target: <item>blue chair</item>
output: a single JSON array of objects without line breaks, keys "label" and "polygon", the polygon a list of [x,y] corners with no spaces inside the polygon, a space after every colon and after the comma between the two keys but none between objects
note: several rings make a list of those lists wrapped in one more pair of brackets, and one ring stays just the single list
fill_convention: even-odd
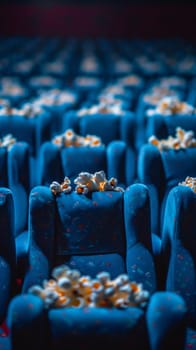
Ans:
[{"label": "blue chair", "polygon": [[7,151],[2,149],[2,153],[4,153],[4,160],[7,156],[7,164],[8,180],[7,184],[12,192],[14,203],[14,216],[15,238],[16,251],[17,263],[17,275],[18,277],[22,275],[24,270],[27,263],[28,247],[28,238],[29,240],[28,231],[28,213],[29,207],[30,181],[30,156],[29,147],[27,143],[23,142],[17,142]]},{"label": "blue chair", "polygon": [[155,135],[158,139],[164,139],[168,138],[169,135],[174,136],[175,136],[177,127],[180,127],[186,131],[191,130],[193,131],[196,136],[196,116],[195,114],[193,115],[177,115],[171,116],[155,115],[148,117],[146,129],[146,136],[145,141],[146,143],[151,135]]},{"label": "blue chair", "polygon": [[196,247],[195,243],[196,229],[195,221],[196,205],[196,193],[188,186],[179,185],[174,187],[170,192],[166,203],[163,227],[162,250],[162,275],[164,288],[168,291],[174,292],[180,295],[184,300],[186,304],[188,313],[187,320],[186,343],[189,344],[191,348],[196,348],[196,277]]},{"label": "blue chair", "polygon": [[[8,323],[11,333],[18,343],[23,339],[25,346],[34,344],[38,350],[43,346],[44,334],[47,334],[45,340],[54,350],[57,346],[64,349],[65,340],[68,348],[72,349],[76,347],[83,348],[83,343],[88,349],[99,346],[106,348],[114,342],[123,345],[128,342],[138,349],[148,349],[148,343],[144,318],[144,310],[135,307],[124,310],[101,308],[93,308],[88,310],[67,308],[58,310],[52,309],[47,312],[43,311],[43,305],[38,297],[26,294],[30,287],[36,284],[42,285],[44,279],[48,279],[53,268],[64,263],[72,268],[80,270],[81,274],[90,276],[94,278],[98,272],[105,271],[109,272],[112,279],[123,273],[128,273],[129,279],[143,284],[143,288],[151,294],[155,292],[157,287],[150,231],[149,193],[145,185],[135,184],[127,188],[125,192],[94,192],[89,195],[80,195],[74,192],[54,196],[48,187],[42,186],[36,187],[31,191],[30,202],[30,219],[31,245],[29,256],[29,268],[24,277],[22,294],[12,301],[8,315]],[[41,324],[42,336],[34,337],[38,326],[34,320]]]},{"label": "blue chair", "polygon": [[127,343],[135,349],[140,349],[149,350],[144,313],[142,309],[133,307],[125,311],[117,309],[109,310],[103,308],[78,310],[69,308],[65,309],[53,309],[46,313],[42,300],[36,296],[28,294],[23,294],[13,298],[9,306],[7,321],[10,331],[9,340],[14,349],[19,349],[24,350],[28,348],[30,350],[36,349],[41,350],[45,348],[52,350],[65,348],[65,343],[67,349],[72,350],[76,348],[83,349],[85,343],[85,349],[89,350],[93,348],[97,350],[101,348],[106,349],[110,346],[114,346],[114,341],[117,346],[127,346]]},{"label": "blue chair", "polygon": [[182,101],[184,96],[183,92],[176,89],[173,90],[168,88],[163,88],[160,86],[154,86],[150,87],[139,96],[138,103],[136,113],[137,126],[136,145],[137,150],[139,151],[142,146],[146,143],[146,130],[148,122],[148,120],[152,117],[148,117],[147,112],[148,109],[154,109],[163,97],[170,96],[174,97],[178,97]]},{"label": "blue chair", "polygon": [[[70,110],[67,114],[64,120],[64,130],[71,128],[77,133],[84,136],[88,134],[92,135],[96,135],[100,137],[103,143],[107,146],[111,141],[118,140],[124,141],[126,145],[126,167],[127,179],[135,179],[136,175],[136,161],[135,142],[136,124],[134,114],[126,111],[124,115],[105,114],[101,115],[102,114],[89,115],[82,117],[78,117],[76,112]],[[127,183],[130,184],[130,182]]]},{"label": "blue chair", "polygon": [[[79,268],[81,272],[94,276],[97,272],[106,269],[113,277],[123,272],[128,271],[129,277],[135,280],[143,282],[145,287],[151,292],[156,289],[156,277],[154,271],[154,266],[150,228],[149,194],[146,187],[138,183],[127,188],[124,193],[111,191],[101,192],[94,192],[88,195],[80,195],[73,191],[68,194],[53,195],[48,187],[44,186],[39,186],[32,189],[30,197],[29,227],[31,238],[32,253],[30,247],[29,260],[29,269],[24,277],[23,291],[27,291],[30,286],[36,283],[41,283],[44,278],[48,278],[51,270],[55,266],[65,262],[72,267]],[[145,275],[147,271],[151,272]]]},{"label": "blue chair", "polygon": [[186,303],[183,298],[173,292],[165,291],[160,291],[153,294],[149,302],[148,307],[146,313],[146,318],[149,341],[150,346],[150,350],[170,350],[172,349],[185,350],[186,338],[187,311]]},{"label": "blue chair", "polygon": [[0,187],[0,286],[1,284],[0,293],[0,344],[1,348],[6,350],[10,349],[10,344],[9,340],[7,336],[7,329],[5,329],[5,321],[7,313],[7,309],[12,297],[15,295],[16,287],[16,254],[14,234],[14,210],[13,197],[11,192],[8,188],[4,187]]},{"label": "blue chair", "polygon": [[95,147],[73,147],[61,147],[51,142],[45,142],[40,148],[38,168],[38,183],[42,185],[50,185],[52,181],[56,180],[61,183],[65,175],[69,177],[72,182],[77,175],[84,170],[88,172],[93,173],[100,170],[104,170],[107,178],[116,177],[119,185],[125,187],[133,183],[135,170],[135,160],[133,155],[129,153],[129,161],[130,159],[129,167],[126,163],[126,159],[128,156],[125,142],[121,141],[114,141],[107,145],[109,146],[102,145]]},{"label": "blue chair", "polygon": [[186,176],[190,176],[194,177],[196,173],[196,148],[191,148],[176,150],[172,149],[160,151],[156,146],[149,144],[144,144],[139,152],[138,161],[138,167],[137,169],[139,181],[144,184],[149,188],[151,201],[151,218],[152,232],[160,236],[162,236],[161,230],[163,222],[163,218],[166,200],[169,192],[173,187],[186,178]]},{"label": "blue chair", "polygon": [[37,183],[36,174],[37,158],[41,144],[45,141],[50,139],[51,135],[51,117],[47,112],[43,112],[42,114],[34,118],[29,119],[18,115],[1,115],[0,122],[0,136],[1,138],[8,134],[12,134],[17,140],[28,143],[30,152],[30,165],[31,169],[30,176],[30,184],[32,188]]}]

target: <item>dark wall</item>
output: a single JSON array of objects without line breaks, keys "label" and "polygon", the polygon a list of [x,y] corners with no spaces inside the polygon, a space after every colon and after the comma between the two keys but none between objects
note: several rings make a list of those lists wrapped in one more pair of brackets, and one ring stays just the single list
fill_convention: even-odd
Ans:
[{"label": "dark wall", "polygon": [[156,1],[144,0],[45,0],[0,0],[0,31],[1,35],[21,35],[64,36],[95,37],[99,36],[116,37],[132,37],[155,38],[181,37],[196,41],[196,3],[191,0],[182,1],[170,0],[158,0]]}]

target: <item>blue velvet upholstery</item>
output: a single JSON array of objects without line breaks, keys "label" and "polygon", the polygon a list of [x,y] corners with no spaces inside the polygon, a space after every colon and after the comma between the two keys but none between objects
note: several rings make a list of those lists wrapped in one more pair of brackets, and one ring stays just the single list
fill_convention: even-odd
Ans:
[{"label": "blue velvet upholstery", "polygon": [[158,139],[165,139],[169,137],[167,136],[175,136],[177,127],[180,127],[185,130],[192,130],[196,136],[196,115],[174,115],[168,116],[158,115],[154,115],[148,117],[146,129],[146,138],[145,140],[146,142],[151,135],[155,135]]},{"label": "blue velvet upholstery", "polygon": [[8,317],[7,322],[10,329],[10,338],[14,348],[23,350],[30,349],[42,350],[44,348],[64,350],[63,349],[73,350],[77,348],[80,350],[88,349],[87,350],[93,349],[97,350],[101,348],[106,349],[115,345],[118,347],[122,346],[126,348],[129,344],[133,349],[140,349],[149,350],[144,313],[141,309],[134,307],[124,310],[114,309],[110,310],[103,308],[93,308],[75,309],[71,308],[51,310],[46,313],[43,307],[43,303],[39,297],[24,294],[14,298],[10,304],[8,312]]},{"label": "blue velvet upholstery", "polygon": [[180,182],[184,181],[187,176],[191,176],[194,177],[196,173],[196,148],[191,148],[176,150],[172,149],[160,152],[156,146],[149,144],[144,144],[139,152],[138,163],[138,180],[148,186],[151,198],[151,216],[152,232],[161,236],[161,230],[163,219],[166,198],[171,188],[178,184]]},{"label": "blue velvet upholstery", "polygon": [[[11,298],[14,295],[16,271],[16,255],[14,233],[14,212],[13,197],[11,191],[5,187],[1,187],[0,190],[0,324],[4,321],[6,314],[8,305]],[[0,343],[1,345],[1,338]]]},{"label": "blue velvet upholstery", "polygon": [[132,179],[135,179],[136,175],[136,159],[135,144],[136,122],[135,118],[134,113],[126,111],[124,115],[116,115],[112,114],[104,115],[98,114],[92,115],[88,115],[84,117],[78,117],[74,111],[70,111],[67,115],[64,124],[64,129],[71,128],[77,133],[84,136],[88,134],[95,135],[100,137],[102,141],[106,146],[110,143],[115,140],[124,141],[126,145],[125,168],[125,174],[127,186],[131,184]]},{"label": "blue velvet upholstery", "polygon": [[7,116],[1,116],[0,121],[0,138],[8,134],[12,134],[17,140],[28,143],[30,151],[30,160],[31,172],[30,174],[31,186],[37,185],[37,178],[35,170],[37,159],[38,152],[40,147],[43,142],[49,140],[51,136],[51,116],[47,112],[43,112],[40,116],[30,119],[15,115]]},{"label": "blue velvet upholstery", "polygon": [[[66,262],[71,267],[77,268],[92,276],[99,272],[105,270],[110,272],[112,276],[116,276],[124,271],[128,271],[131,278],[138,282],[144,283],[146,289],[152,293],[157,288],[150,230],[150,221],[149,196],[147,188],[140,184],[135,184],[127,188],[125,192],[94,192],[88,195],[78,195],[74,191],[69,194],[60,194],[56,197],[50,192],[49,188],[42,186],[37,187],[32,190],[30,197],[30,215],[29,219],[31,238],[31,245],[29,259],[29,268],[25,275],[23,287],[23,292],[36,283],[40,284],[44,279],[49,277],[52,267]],[[129,224],[132,222],[136,224]]]},{"label": "blue velvet upholstery", "polygon": [[151,298],[149,302],[146,314],[146,318],[149,340],[150,346],[150,350],[170,350],[174,349],[183,350],[187,349],[189,347],[185,347],[186,333],[186,322],[187,310],[185,302],[183,298],[174,293],[166,291],[162,291],[160,292],[156,292]]},{"label": "blue velvet upholstery", "polygon": [[35,296],[31,295],[23,295],[22,297],[19,295],[13,298],[9,306],[8,311],[7,318],[6,322],[9,328],[10,333],[8,338],[11,344],[11,349],[13,350],[18,349],[23,350],[27,349],[32,350],[42,350],[49,347],[49,342],[46,348],[46,343],[45,320],[45,316],[43,308],[43,303],[41,299]]},{"label": "blue velvet upholstery", "polygon": [[28,236],[27,232],[28,218],[28,213],[29,205],[28,207],[30,188],[29,161],[29,147],[27,143],[23,142],[17,142],[8,150],[4,147],[0,147],[0,158],[2,175],[1,180],[1,185],[9,187],[11,191],[13,196],[14,206],[14,231],[16,248],[17,262],[18,269],[20,270],[24,264],[27,258],[28,248]]},{"label": "blue velvet upholstery", "polygon": [[46,142],[41,146],[40,151],[38,167],[38,183],[42,185],[48,185],[55,180],[59,182],[63,181],[65,175],[69,177],[74,186],[73,181],[81,171],[87,171],[91,173],[101,170],[105,171],[107,178],[116,177],[119,185],[125,187],[133,183],[136,170],[135,169],[135,157],[134,152],[130,149],[126,149],[126,145],[124,141],[114,141],[106,146],[102,145],[98,147],[63,147],[61,148],[51,142]]},{"label": "blue velvet upholstery", "polygon": [[64,129],[70,128],[74,129],[75,132],[80,134],[84,136],[87,134],[96,135],[101,137],[102,141],[105,145],[114,140],[122,140],[126,141],[128,146],[134,147],[135,143],[135,137],[134,139],[136,125],[134,113],[126,111],[124,115],[105,114],[101,114],[87,115],[82,117],[78,117],[76,112],[70,111],[65,120]]},{"label": "blue velvet upholstery", "polygon": [[[156,108],[157,104],[150,103],[150,101],[146,101],[145,99],[146,95],[151,95],[151,90],[149,86],[148,89],[139,96],[136,112],[137,122],[136,148],[139,151],[142,146],[142,145],[146,143],[146,136],[149,135],[149,131],[147,134],[147,131],[148,123],[151,117],[147,116],[147,110]],[[184,96],[183,91],[180,91],[176,89],[172,89],[171,94],[175,97],[179,98],[179,100],[183,100]]]},{"label": "blue velvet upholstery", "polygon": [[166,204],[163,231],[162,256],[163,269],[162,269],[165,282],[165,286],[166,290],[173,291],[177,293],[183,297],[186,303],[188,310],[188,325],[196,330],[196,245],[194,245],[196,233],[195,217],[196,207],[196,195],[191,188],[184,186],[175,186],[170,192]]}]

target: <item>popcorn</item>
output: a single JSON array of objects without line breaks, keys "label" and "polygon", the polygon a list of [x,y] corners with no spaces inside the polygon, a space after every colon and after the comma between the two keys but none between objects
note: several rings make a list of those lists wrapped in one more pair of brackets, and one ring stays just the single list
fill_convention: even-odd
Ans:
[{"label": "popcorn", "polygon": [[102,169],[101,171],[91,174],[87,172],[83,172],[79,173],[78,177],[74,180],[74,184],[76,185],[75,191],[79,194],[86,194],[90,192],[101,191],[117,191],[124,192],[123,188],[117,186],[117,179],[116,179],[112,177],[111,179],[107,180],[106,177],[105,173]]},{"label": "popcorn", "polygon": [[147,115],[150,116],[155,115],[153,114],[170,115],[180,114],[191,115],[195,113],[196,113],[196,109],[194,107],[187,103],[179,100],[177,97],[173,96],[174,97],[165,97],[159,101],[156,108],[147,110]]},{"label": "popcorn", "polygon": [[102,145],[102,141],[101,140],[98,136],[92,135],[86,135],[85,137],[77,135],[72,129],[67,129],[63,134],[55,136],[52,141],[55,144],[60,147],[96,147]]},{"label": "popcorn", "polygon": [[191,188],[194,193],[196,193],[196,177],[193,177],[187,176],[185,180],[186,181],[180,182],[179,181],[178,185],[189,187]]},{"label": "popcorn", "polygon": [[161,151],[170,149],[174,149],[176,150],[188,148],[192,147],[196,147],[196,140],[194,137],[194,132],[190,130],[191,131],[186,131],[179,127],[177,127],[176,130],[176,137],[170,136],[166,139],[159,140],[155,135],[152,135],[148,140],[148,142],[155,146]]},{"label": "popcorn", "polygon": [[125,112],[122,110],[121,105],[117,104],[113,104],[111,105],[106,102],[103,102],[96,105],[94,105],[89,108],[83,108],[77,112],[78,117],[82,117],[87,115],[100,114],[108,114],[123,115]]},{"label": "popcorn", "polygon": [[34,104],[30,103],[26,103],[21,109],[13,108],[8,102],[7,104],[5,103],[3,108],[0,109],[0,116],[11,116],[16,115],[22,117],[29,118],[34,118],[36,117],[44,111],[39,107]]},{"label": "popcorn", "polygon": [[123,85],[132,86],[139,86],[137,85],[141,84],[142,80],[139,76],[132,74],[133,75],[128,75],[124,77],[119,79],[119,83]]},{"label": "popcorn", "polygon": [[40,97],[36,99],[34,103],[39,106],[58,106],[67,103],[74,104],[76,101],[76,95],[70,91],[68,90],[52,89],[48,91],[46,92],[48,93],[42,92],[42,93]]},{"label": "popcorn", "polygon": [[[62,265],[55,268],[52,272],[53,279],[43,281],[43,287],[36,285],[31,287],[28,292],[39,297],[43,300],[45,308],[49,309],[52,308],[59,308],[72,307],[76,308],[91,307],[101,307],[125,309],[132,306],[142,308],[146,306],[149,299],[149,292],[143,289],[142,284],[138,284],[134,281],[130,281],[128,275],[125,274],[117,276],[114,280],[112,280],[109,273],[104,271],[99,273],[93,279],[89,276],[81,276],[80,271],[76,270],[72,270],[66,265]],[[118,284],[120,280],[123,284],[123,286]],[[73,274],[75,277],[73,280]]]},{"label": "popcorn", "polygon": [[9,150],[13,145],[14,144],[17,142],[16,138],[13,137],[12,134],[8,134],[1,139],[0,140],[0,147],[5,147]]},{"label": "popcorn", "polygon": [[150,92],[144,95],[144,101],[151,104],[156,106],[163,98],[168,97],[172,97],[176,98],[177,96],[177,94],[175,90],[172,90],[168,88],[160,86],[154,86]]},{"label": "popcorn", "polygon": [[63,192],[64,193],[70,193],[72,188],[71,187],[70,183],[71,183],[69,178],[67,177],[65,177],[63,182],[61,184],[56,181],[53,181],[51,185],[50,184],[50,189],[53,194],[56,195]]}]

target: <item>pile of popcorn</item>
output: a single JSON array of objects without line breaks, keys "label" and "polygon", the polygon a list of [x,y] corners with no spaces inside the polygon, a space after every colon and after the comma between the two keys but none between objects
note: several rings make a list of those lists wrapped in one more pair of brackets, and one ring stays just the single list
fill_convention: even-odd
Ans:
[{"label": "pile of popcorn", "polygon": [[4,147],[8,149],[9,150],[13,145],[14,144],[17,142],[16,138],[13,137],[12,134],[8,134],[6,135],[2,138],[0,140],[0,147]]},{"label": "pile of popcorn", "polygon": [[45,93],[43,92],[40,97],[35,100],[35,104],[38,106],[57,106],[68,103],[69,104],[74,104],[76,101],[76,95],[72,92],[68,90],[53,89],[48,91]]},{"label": "pile of popcorn", "polygon": [[141,84],[142,83],[142,79],[138,76],[134,74],[130,74],[132,75],[128,75],[122,78],[121,78],[118,80],[119,84],[130,86],[137,86]]},{"label": "pile of popcorn", "polygon": [[144,101],[151,104],[156,106],[163,98],[168,97],[172,97],[176,98],[177,96],[177,95],[176,91],[165,87],[159,86],[154,86],[150,92],[144,95]]},{"label": "pile of popcorn", "polygon": [[185,181],[179,183],[178,185],[187,186],[185,187],[189,187],[193,190],[192,191],[196,193],[196,177],[193,177],[187,176],[185,180]]},{"label": "pile of popcorn", "polygon": [[[85,194],[100,191],[98,192],[109,191],[113,191],[122,192],[125,190],[117,185],[117,179],[113,177],[108,180],[107,179],[104,171],[102,170],[92,174],[88,172],[81,172],[74,180],[75,188],[75,192],[79,194]],[[70,193],[72,189],[70,179],[66,176],[61,184],[56,181],[53,181],[50,186],[50,189],[53,194],[56,195],[60,193]]]},{"label": "pile of popcorn", "polygon": [[92,135],[81,136],[76,134],[72,129],[68,129],[62,134],[58,135],[53,138],[52,142],[60,147],[96,147],[102,145],[102,141],[101,140],[98,136]]},{"label": "pile of popcorn", "polygon": [[194,133],[192,130],[188,131],[186,131],[183,129],[177,126],[176,131],[176,137],[170,136],[166,139],[163,139],[159,140],[156,136],[152,135],[147,141],[157,147],[160,151],[171,149],[175,149],[176,150],[188,148],[192,147],[196,147],[196,140],[194,137]]},{"label": "pile of popcorn", "polygon": [[145,307],[149,299],[149,292],[143,289],[142,284],[138,284],[129,280],[128,274],[121,274],[112,280],[109,273],[104,271],[97,274],[95,278],[91,278],[90,276],[81,275],[80,271],[74,269],[70,269],[67,265],[62,265],[53,269],[52,274],[53,279],[43,281],[43,287],[36,285],[31,287],[28,292],[40,297],[43,300],[45,308],[60,308],[71,307],[75,308],[90,307],[118,308],[125,309],[129,307]]},{"label": "pile of popcorn", "polygon": [[180,114],[187,115],[191,115],[195,113],[196,115],[196,111],[195,108],[191,105],[183,101],[181,101],[175,96],[167,96],[160,100],[156,107],[157,108],[147,110],[147,116],[151,116],[157,114],[166,115],[164,116]]},{"label": "pile of popcorn", "polygon": [[120,104],[110,104],[106,103],[108,102],[104,103],[103,102],[96,105],[94,105],[88,108],[83,108],[78,111],[77,115],[80,117],[87,116],[85,115],[102,114],[109,114],[122,115],[125,113],[122,109]]},{"label": "pile of popcorn", "polygon": [[4,107],[0,109],[0,116],[19,116],[24,117],[30,119],[34,118],[41,114],[44,111],[39,107],[37,106],[32,103],[28,103],[24,104],[22,108],[18,109],[17,108],[13,108],[9,103],[5,104],[4,103]]}]

